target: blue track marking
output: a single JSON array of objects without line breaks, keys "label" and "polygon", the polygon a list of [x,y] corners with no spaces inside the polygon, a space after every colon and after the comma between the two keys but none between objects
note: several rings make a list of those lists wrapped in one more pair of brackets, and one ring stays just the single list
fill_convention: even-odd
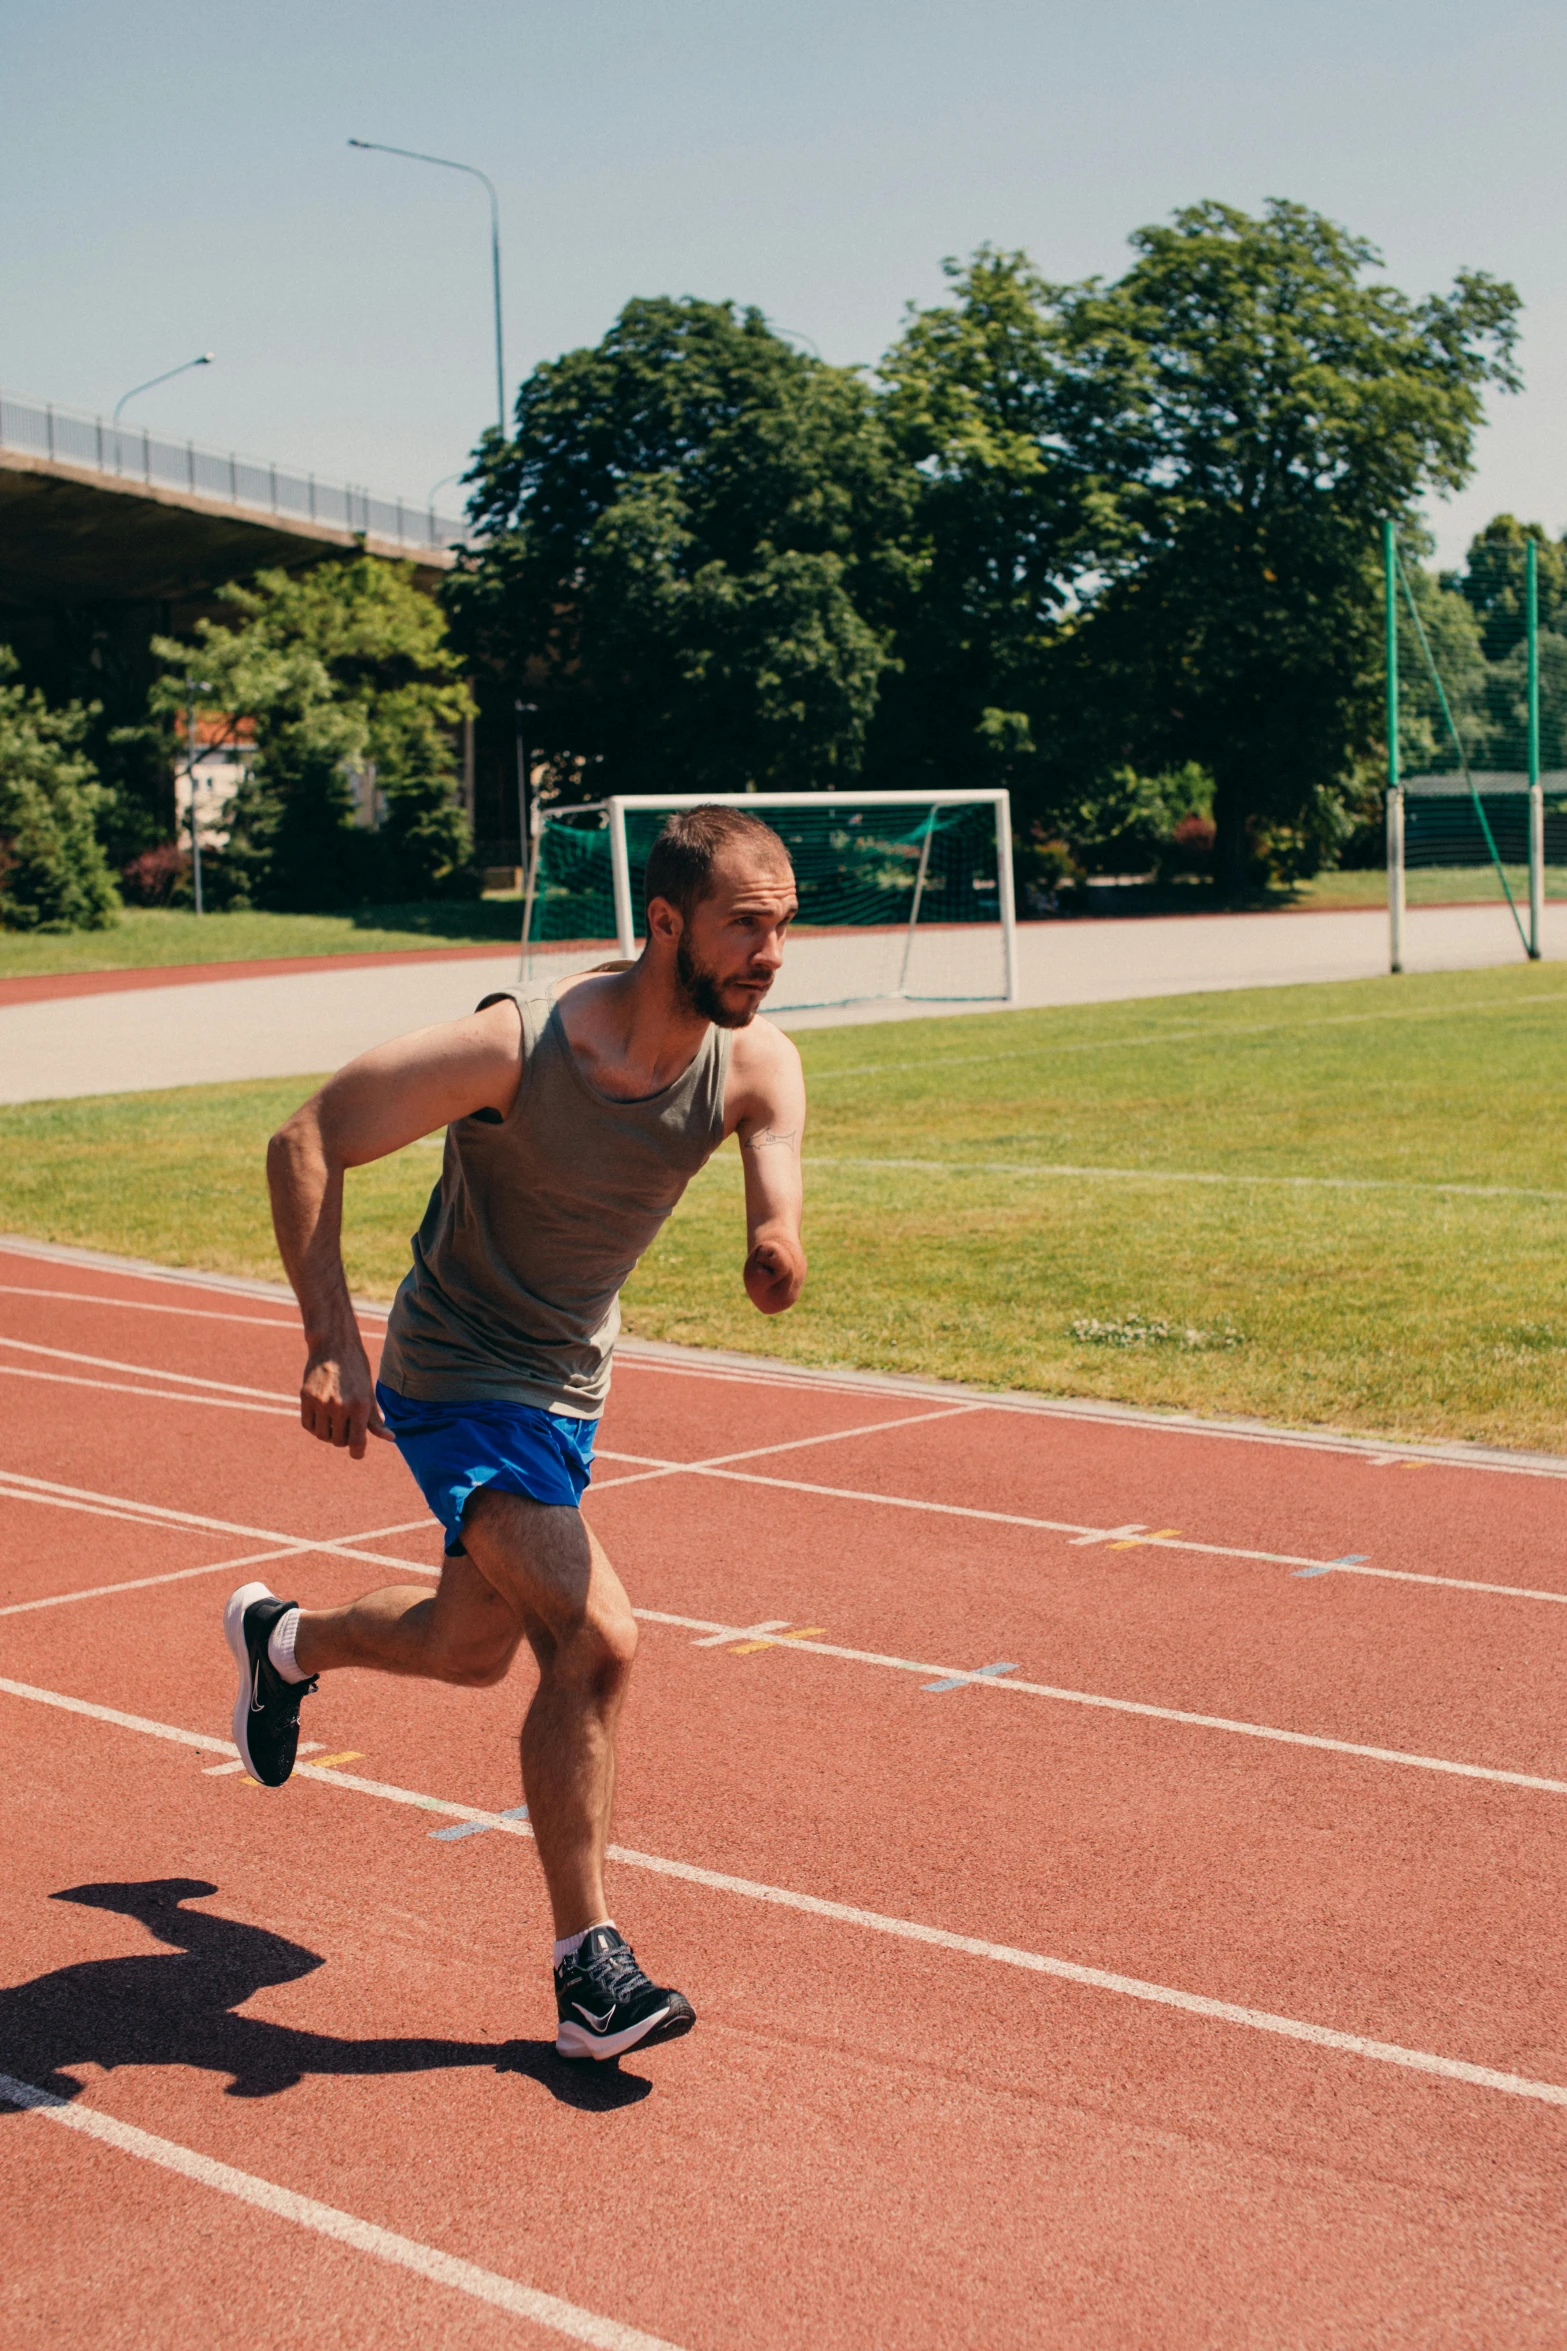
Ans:
[{"label": "blue track marking", "polygon": [[[439,1841],[455,1841],[486,1832],[493,1824],[489,1822],[460,1822],[452,1826],[428,1833],[432,1839]],[[527,1818],[528,1806],[524,1804],[498,1815],[503,1819],[516,1819]]]},{"label": "blue track marking", "polygon": [[1326,1575],[1336,1566],[1366,1564],[1370,1555],[1344,1555],[1333,1561],[1294,1571],[1296,1580],[1306,1580]]},{"label": "blue track marking", "polygon": [[950,1691],[983,1677],[995,1677],[1018,1670],[1016,1663],[993,1663],[964,1674],[921,1686],[926,1693],[936,1693]]}]

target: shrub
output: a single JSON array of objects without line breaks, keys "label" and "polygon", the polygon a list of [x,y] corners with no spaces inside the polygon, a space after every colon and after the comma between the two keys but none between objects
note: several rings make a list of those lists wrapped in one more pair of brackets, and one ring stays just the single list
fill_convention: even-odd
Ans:
[{"label": "shrub", "polygon": [[52,711],[41,694],[17,685],[15,657],[0,647],[0,928],[52,932],[113,927],[119,907],[118,895],[95,830],[95,817],[107,797],[81,744],[96,712],[75,702]]}]

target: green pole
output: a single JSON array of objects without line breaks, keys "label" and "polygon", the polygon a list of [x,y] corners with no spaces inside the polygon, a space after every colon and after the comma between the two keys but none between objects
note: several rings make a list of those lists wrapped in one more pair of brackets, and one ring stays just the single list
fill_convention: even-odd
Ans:
[{"label": "green pole", "polygon": [[1387,763],[1387,800],[1386,805],[1390,947],[1390,968],[1393,973],[1402,971],[1405,897],[1403,793],[1400,782],[1398,733],[1399,721],[1397,598],[1397,556],[1394,521],[1390,517],[1383,526],[1385,605]]},{"label": "green pole", "polygon": [[1543,945],[1543,794],[1540,771],[1537,542],[1531,535],[1526,545],[1527,743],[1529,829],[1530,959],[1539,960]]}]

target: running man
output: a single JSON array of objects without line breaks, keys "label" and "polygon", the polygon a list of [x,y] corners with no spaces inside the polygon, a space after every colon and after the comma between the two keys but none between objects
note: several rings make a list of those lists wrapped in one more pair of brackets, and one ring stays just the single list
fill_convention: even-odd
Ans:
[{"label": "running man", "polygon": [[[232,1731],[254,1779],[279,1787],[294,1768],[300,1703],[323,1673],[352,1666],[476,1687],[499,1683],[526,1637],[540,1675],[521,1733],[522,1784],[554,1915],[559,2053],[601,2059],[690,2031],[695,2013],[682,1993],[649,1982],[609,1913],[602,1876],[614,1785],[616,1727],[638,1638],[626,1592],[578,1509],[609,1382],[621,1287],[696,1173],[729,1134],[740,1136],[748,1235],[743,1286],[765,1315],[792,1307],[803,1285],[801,1144],[806,1101],[798,1053],[784,1034],[756,1015],[777,973],[797,898],[787,850],[756,815],[709,805],[669,818],[648,859],[646,945],[636,964],[486,997],[472,1016],[377,1048],[344,1067],[272,1137],[268,1173],[279,1249],[302,1311],[308,1354],[300,1395],[303,1429],[360,1460],[371,1437],[394,1440],[446,1534],[440,1585],[381,1588],[344,1607],[305,1609],[249,1582],[229,1598],[224,1628],[241,1675]],[[347,1291],[340,1246],[344,1174],[446,1125],[445,1157],[389,1319],[378,1383],[373,1380]]]}]

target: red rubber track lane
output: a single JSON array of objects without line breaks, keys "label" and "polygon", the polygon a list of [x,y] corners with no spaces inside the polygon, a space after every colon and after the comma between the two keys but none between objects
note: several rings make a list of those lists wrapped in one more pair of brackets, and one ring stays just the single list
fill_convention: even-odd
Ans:
[{"label": "red rubber track lane", "polygon": [[505,940],[488,944],[311,956],[270,958],[58,974],[0,977],[0,1007],[36,1001],[240,979],[400,964],[504,958],[509,949]]},{"label": "red rubber track lane", "polygon": [[[214,1741],[206,1750],[0,1695],[0,1745],[11,1811],[0,2068],[190,2149],[677,2344],[1559,2344],[1562,2334],[1559,2112],[1538,2100],[1435,2079],[622,1866],[613,1900],[647,1961],[696,2000],[698,2033],[586,2082],[548,2054],[547,1917],[533,1857],[515,1835],[439,1840],[420,1811],[305,1775],[277,1795],[216,1770],[233,1690],[216,1623],[231,1578],[185,1573],[272,1541],[344,1541],[431,1573],[439,1547],[419,1500],[390,1447],[355,1465],[305,1441],[290,1418],[298,1338],[272,1302],[6,1255],[0,1333],[58,1355],[0,1354],[49,1377],[8,1379],[0,1470],[105,1497],[88,1510],[0,1493],[1,1607],[164,1573],[187,1579],[0,1618],[0,1674]],[[1557,1481],[1129,1426],[993,1410],[955,1412],[851,1382],[733,1380],[622,1364],[605,1449],[662,1463],[786,1446],[718,1478],[609,1464],[589,1506],[640,1607],[697,1623],[648,1621],[626,1725],[615,1837],[631,1849],[1523,2076],[1567,2083],[1558,1957],[1567,1797],[976,1685],[930,1695],[921,1675],[810,1651],[709,1641],[700,1625],[818,1627],[838,1646],[961,1669],[1012,1662],[1018,1679],[1567,1780],[1552,1701],[1567,1624],[1555,1603],[1100,1540],[807,1490],[828,1487],[1325,1561],[1350,1553],[1409,1572],[1562,1591]],[[3,2290],[37,2340],[225,2345],[309,2320],[349,2344],[560,2339],[43,2122],[0,2112],[0,2171],[37,2217]],[[494,1812],[517,1802],[513,1735],[529,1675],[471,1693],[344,1674],[308,1703],[305,1734],[349,1776]],[[250,1572],[324,1602],[397,1575],[317,1549]],[[255,1409],[180,1402],[177,1374],[261,1391]],[[234,1531],[136,1522],[137,1508],[225,1522]]]}]

